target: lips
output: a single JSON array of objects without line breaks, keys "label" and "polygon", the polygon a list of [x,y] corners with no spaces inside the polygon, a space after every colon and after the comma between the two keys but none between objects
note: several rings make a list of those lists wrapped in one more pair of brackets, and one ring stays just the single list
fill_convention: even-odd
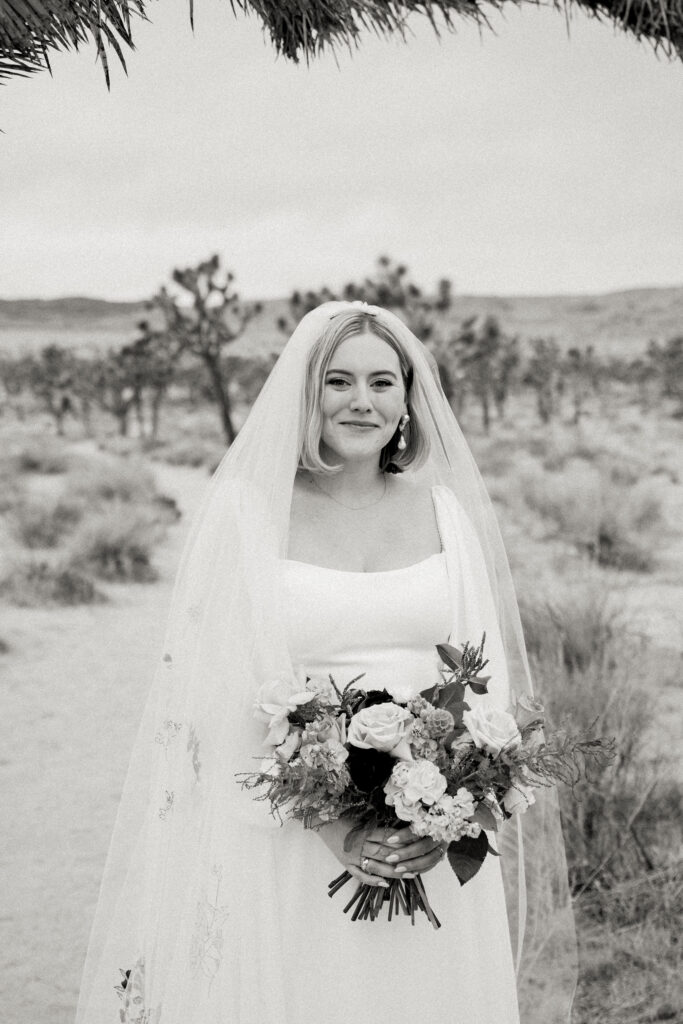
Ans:
[{"label": "lips", "polygon": [[367,429],[378,429],[378,425],[373,423],[356,421],[342,421],[341,425],[364,428]]}]

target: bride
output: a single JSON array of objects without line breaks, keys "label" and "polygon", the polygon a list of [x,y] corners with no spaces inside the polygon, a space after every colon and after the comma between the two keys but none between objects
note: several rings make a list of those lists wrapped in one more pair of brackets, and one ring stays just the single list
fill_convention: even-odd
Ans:
[{"label": "bride", "polygon": [[[421,1018],[452,1024],[554,1024],[569,1020],[575,973],[573,930],[556,801],[550,790],[525,815],[514,816],[492,840],[500,850],[461,888],[437,844],[406,831],[359,831],[347,850],[348,821],[337,821],[311,833],[292,820],[281,826],[234,781],[262,755],[265,730],[254,714],[254,694],[262,682],[300,672],[332,676],[342,685],[363,673],[362,686],[406,700],[440,678],[436,643],[485,640],[492,684],[483,699],[505,706],[531,689],[514,591],[491,503],[440,386],[427,351],[394,314],[360,303],[327,303],[305,316],[286,346],[237,440],[219,467],[191,530],[176,581],[165,645],[131,761],[107,864],[83,978],[76,1024],[407,1024]],[[351,923],[340,899],[328,900],[326,886],[342,863],[359,880],[377,884],[421,872],[443,929],[404,918]]]}]

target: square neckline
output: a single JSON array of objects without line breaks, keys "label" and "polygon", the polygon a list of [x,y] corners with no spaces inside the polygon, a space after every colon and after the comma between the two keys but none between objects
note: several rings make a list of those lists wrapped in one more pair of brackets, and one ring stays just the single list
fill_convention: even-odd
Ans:
[{"label": "square neckline", "polygon": [[295,559],[285,558],[280,560],[283,564],[287,564],[303,566],[310,569],[326,572],[354,576],[377,576],[404,572],[408,570],[412,570],[423,566],[434,559],[441,559],[445,557],[445,552],[442,547],[442,550],[409,565],[395,568],[380,570],[352,570],[338,569]]},{"label": "square neckline", "polygon": [[303,566],[316,570],[354,576],[376,576],[402,572],[420,567],[436,558],[444,558],[446,554],[439,514],[438,504],[436,500],[436,492],[438,485],[432,485],[430,492],[437,530],[441,544],[441,550],[418,561],[405,566],[381,570],[354,570],[338,569],[287,557],[279,559],[282,565],[289,564]]}]

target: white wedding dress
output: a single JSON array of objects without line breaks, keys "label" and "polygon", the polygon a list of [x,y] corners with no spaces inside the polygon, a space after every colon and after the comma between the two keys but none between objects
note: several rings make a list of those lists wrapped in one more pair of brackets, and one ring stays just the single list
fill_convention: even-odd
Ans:
[{"label": "white wedding dress", "polygon": [[[353,891],[351,882],[330,900],[326,884],[343,869],[320,837],[290,820],[273,837],[280,904],[288,909],[281,916],[285,1000],[279,1024],[519,1024],[515,981],[499,861],[489,856],[476,877],[462,888],[446,861],[423,876],[432,905],[443,926],[437,932],[421,914],[412,927],[408,917],[353,922],[342,910]],[[455,617],[445,555],[440,553],[403,569],[365,573],[333,570],[291,560],[283,560],[281,584],[292,661],[312,674],[332,674],[339,685],[364,672],[359,685],[368,689],[385,689],[403,701],[439,679],[436,643],[447,641]]]}]

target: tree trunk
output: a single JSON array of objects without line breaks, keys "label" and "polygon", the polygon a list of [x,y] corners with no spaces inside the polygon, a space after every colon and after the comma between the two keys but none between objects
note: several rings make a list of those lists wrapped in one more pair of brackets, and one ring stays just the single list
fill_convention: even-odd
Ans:
[{"label": "tree trunk", "polygon": [[487,435],[490,431],[490,409],[489,396],[487,391],[483,391],[480,396],[481,401],[483,424],[484,430]]},{"label": "tree trunk", "polygon": [[228,445],[232,444],[236,437],[236,432],[232,422],[230,397],[228,392],[227,383],[223,380],[219,359],[210,355],[204,355],[203,358],[211,379],[215,398],[218,405],[224,432]]},{"label": "tree trunk", "polygon": [[156,442],[158,435],[160,412],[161,405],[165,394],[165,389],[159,389],[154,391],[151,406],[151,440]]}]

